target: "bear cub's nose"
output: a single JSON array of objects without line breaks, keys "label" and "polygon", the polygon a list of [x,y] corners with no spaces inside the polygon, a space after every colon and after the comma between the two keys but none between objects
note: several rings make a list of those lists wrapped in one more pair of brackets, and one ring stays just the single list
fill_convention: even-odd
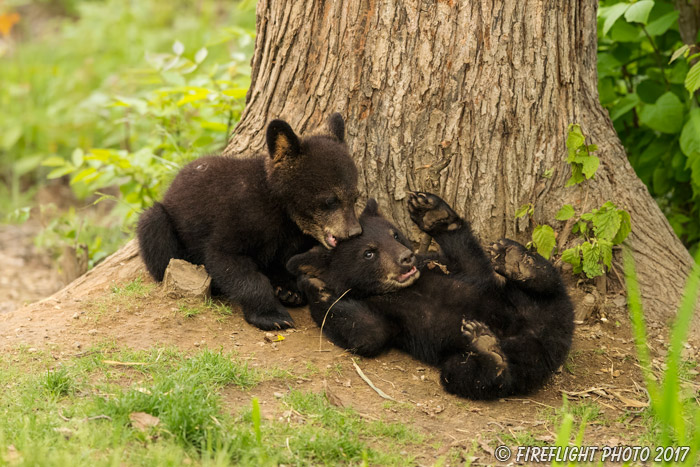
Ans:
[{"label": "bear cub's nose", "polygon": [[399,263],[403,266],[413,266],[415,262],[415,256],[413,252],[409,250],[404,251],[399,258]]},{"label": "bear cub's nose", "polygon": [[351,238],[360,235],[362,232],[362,228],[358,222],[355,226],[351,227],[348,231],[348,238]]}]

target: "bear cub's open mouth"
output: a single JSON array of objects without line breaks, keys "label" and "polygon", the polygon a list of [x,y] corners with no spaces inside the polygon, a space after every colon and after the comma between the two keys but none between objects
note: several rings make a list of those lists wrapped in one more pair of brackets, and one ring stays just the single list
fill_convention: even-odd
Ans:
[{"label": "bear cub's open mouth", "polygon": [[331,248],[335,248],[337,245],[337,239],[334,235],[329,232],[326,233],[325,241],[326,245],[330,247]]},{"label": "bear cub's open mouth", "polygon": [[405,273],[398,276],[396,280],[401,283],[405,282],[406,281],[414,275],[415,275],[418,270],[417,270],[416,266],[413,266],[409,271]]}]

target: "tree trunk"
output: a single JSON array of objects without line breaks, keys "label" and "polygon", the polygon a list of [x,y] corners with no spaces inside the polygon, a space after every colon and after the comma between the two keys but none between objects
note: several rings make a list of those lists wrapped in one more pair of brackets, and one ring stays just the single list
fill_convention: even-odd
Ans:
[{"label": "tree trunk", "polygon": [[[231,156],[263,148],[265,123],[274,118],[283,117],[299,132],[315,128],[330,112],[339,111],[346,117],[348,143],[361,174],[359,187],[364,194],[377,198],[384,213],[417,240],[418,232],[409,221],[403,200],[410,189],[437,192],[470,220],[484,241],[506,236],[526,241],[532,230],[527,221],[514,222],[513,213],[523,203],[535,202],[535,221],[563,228],[554,218],[555,211],[565,202],[590,210],[609,199],[630,212],[634,228],[627,243],[634,252],[648,318],[665,324],[675,309],[692,260],[641,181],[635,176],[606,111],[599,105],[596,72],[596,0],[510,0],[486,1],[371,0],[274,2],[259,0],[257,8],[257,37],[246,109],[224,153]],[[570,174],[564,161],[567,125],[576,122],[598,147],[602,167],[585,188],[563,188]],[[551,179],[541,176],[549,168],[555,169]],[[700,326],[695,326],[693,340],[697,342]]]},{"label": "tree trunk", "polygon": [[679,30],[682,41],[686,44],[691,45],[696,44],[698,32],[700,29],[700,0],[676,0],[675,3],[676,7],[679,11]]}]

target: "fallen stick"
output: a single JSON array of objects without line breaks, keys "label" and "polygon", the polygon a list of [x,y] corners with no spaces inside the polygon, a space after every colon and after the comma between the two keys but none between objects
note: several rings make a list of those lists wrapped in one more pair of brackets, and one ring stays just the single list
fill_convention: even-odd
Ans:
[{"label": "fallen stick", "polygon": [[375,386],[369,378],[365,375],[361,369],[357,364],[354,359],[351,359],[354,366],[359,376],[376,392],[383,398],[389,400],[397,402],[396,400],[382,391],[382,390]]}]

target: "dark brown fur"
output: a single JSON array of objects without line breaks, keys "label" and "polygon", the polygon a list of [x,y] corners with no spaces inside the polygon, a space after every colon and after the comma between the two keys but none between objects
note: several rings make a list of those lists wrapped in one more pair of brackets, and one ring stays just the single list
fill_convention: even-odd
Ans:
[{"label": "dark brown fur", "polygon": [[[336,344],[364,356],[374,356],[394,346],[441,370],[441,381],[447,391],[469,398],[490,399],[531,392],[544,384],[564,361],[571,345],[573,326],[573,309],[559,274],[548,261],[514,241],[503,239],[484,251],[472,233],[468,222],[458,216],[443,200],[429,193],[417,193],[410,196],[409,209],[413,222],[434,238],[441,247],[441,254],[428,258],[413,258],[411,245],[397,229],[377,212],[376,205],[371,199],[360,218],[364,234],[344,242],[331,252],[316,248],[292,258],[287,267],[298,276],[300,287],[309,298],[311,313],[317,323],[325,322],[323,332]],[[419,272],[412,272],[412,266],[418,266]],[[347,294],[334,304],[347,289]]]},{"label": "dark brown fur", "polygon": [[214,288],[232,300],[241,303],[247,321],[263,329],[284,328],[294,324],[281,302],[288,305],[302,304],[293,279],[283,267],[290,257],[313,246],[318,241],[329,249],[335,243],[362,232],[353,209],[357,195],[357,171],[344,142],[344,124],[339,114],[329,117],[330,134],[299,139],[285,121],[273,120],[266,131],[269,156],[260,155],[239,159],[216,156],[202,157],[185,166],[176,177],[162,201],[143,213],[138,223],[138,235],[142,256],[151,275],[160,282],[170,258],[181,258],[196,264],[204,264],[213,281]]}]

